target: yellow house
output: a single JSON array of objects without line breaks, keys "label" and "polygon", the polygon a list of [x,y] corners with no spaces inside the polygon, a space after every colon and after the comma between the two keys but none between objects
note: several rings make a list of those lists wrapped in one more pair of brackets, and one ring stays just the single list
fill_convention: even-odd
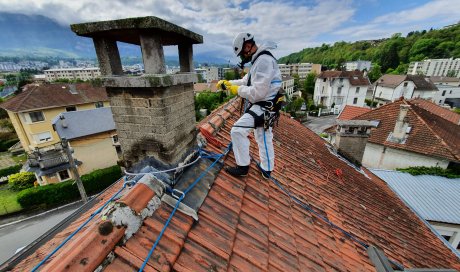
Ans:
[{"label": "yellow house", "polygon": [[95,170],[109,167],[115,165],[119,159],[118,155],[121,151],[111,110],[109,107],[95,109],[62,113],[52,121],[54,129],[61,139],[67,139],[71,148],[73,149],[73,156],[81,162],[79,166],[79,174],[85,174]]},{"label": "yellow house", "polygon": [[[110,107],[105,88],[92,86],[90,83],[68,84],[60,83],[62,84],[31,84],[27,85],[23,88],[23,92],[1,104],[0,107],[6,110],[25,151],[29,153],[29,159],[26,166],[32,163],[33,167],[45,168],[47,171],[36,173],[39,184],[43,184],[57,182],[72,178],[68,170],[69,166],[59,147],[60,139],[58,135],[54,130],[52,124],[52,120],[61,113],[66,112],[86,110],[105,107]],[[52,159],[45,162],[42,157],[45,153],[47,157]],[[58,168],[54,167],[54,164],[60,164]],[[37,151],[34,157],[33,151]]]}]

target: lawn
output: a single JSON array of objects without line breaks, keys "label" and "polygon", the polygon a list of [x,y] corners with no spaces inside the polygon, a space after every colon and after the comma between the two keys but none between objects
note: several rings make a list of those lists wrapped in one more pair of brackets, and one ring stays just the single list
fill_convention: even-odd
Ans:
[{"label": "lawn", "polygon": [[0,216],[17,211],[21,210],[22,208],[16,199],[17,192],[12,191],[8,189],[8,185],[0,185]]}]

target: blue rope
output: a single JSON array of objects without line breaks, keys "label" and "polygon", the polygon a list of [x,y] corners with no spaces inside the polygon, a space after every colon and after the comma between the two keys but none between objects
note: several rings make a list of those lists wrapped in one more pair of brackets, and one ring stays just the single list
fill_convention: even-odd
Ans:
[{"label": "blue rope", "polygon": [[[269,156],[268,151],[266,140],[265,130],[264,128],[263,134],[265,149],[267,157],[268,164],[267,168],[268,166],[268,171],[272,171],[270,169],[270,160]],[[262,169],[261,165],[260,168]]]},{"label": "blue rope", "polygon": [[[83,223],[72,233],[58,246],[49,254],[38,264],[32,269],[32,272],[37,271],[37,269],[41,266],[52,256],[60,249],[76,234],[98,214],[102,211],[102,209],[110,203],[122,190],[126,188],[128,182],[124,182],[123,186],[103,205],[94,212],[91,215],[87,220]],[[121,180],[120,178],[117,182]]]},{"label": "blue rope", "polygon": [[174,208],[164,226],[152,247],[149,252],[142,265],[138,271],[140,272],[143,271],[148,261],[159,243],[170,222],[181,202],[185,197],[188,192],[193,189],[196,184],[209,172],[220,159],[228,153],[231,148],[232,144],[231,141],[224,153],[217,156],[216,160],[207,168],[203,171],[200,175],[181,195],[178,199],[176,204]]}]

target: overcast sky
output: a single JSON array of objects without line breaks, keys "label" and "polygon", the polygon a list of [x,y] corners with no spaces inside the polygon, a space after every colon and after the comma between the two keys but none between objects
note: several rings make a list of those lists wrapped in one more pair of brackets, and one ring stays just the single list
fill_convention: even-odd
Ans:
[{"label": "overcast sky", "polygon": [[231,42],[237,32],[250,32],[254,34],[257,42],[272,41],[278,44],[278,48],[274,53],[278,58],[305,48],[338,41],[351,41],[389,37],[394,33],[401,32],[404,36],[408,31],[438,28],[460,21],[460,0],[326,0],[260,1],[226,0],[168,0],[164,1],[150,0],[138,1],[132,0],[0,0],[0,11],[19,13],[30,15],[44,15],[63,25],[77,23],[143,16],[156,16],[201,34],[204,38],[204,44],[195,46],[193,51],[201,53],[206,52],[229,59],[232,55]]}]

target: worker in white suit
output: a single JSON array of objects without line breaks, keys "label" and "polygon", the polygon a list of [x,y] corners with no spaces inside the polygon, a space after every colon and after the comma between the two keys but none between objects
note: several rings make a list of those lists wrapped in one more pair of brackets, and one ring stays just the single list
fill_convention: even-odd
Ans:
[{"label": "worker in white suit", "polygon": [[237,167],[227,167],[226,171],[230,174],[237,177],[246,176],[248,173],[250,162],[250,157],[249,152],[250,142],[248,138],[249,133],[254,129],[254,135],[258,144],[260,164],[261,171],[264,178],[269,178],[274,168],[275,154],[274,155],[272,126],[267,126],[267,112],[268,106],[273,105],[273,102],[276,97],[281,86],[281,74],[276,60],[268,49],[274,49],[275,47],[261,45],[259,48],[255,43],[253,34],[248,33],[240,33],[235,38],[233,42],[233,49],[235,54],[241,58],[242,62],[242,66],[246,63],[251,62],[252,64],[249,73],[239,80],[222,80],[218,82],[218,88],[222,88],[226,89],[235,95],[238,95],[248,100],[249,105],[246,111],[234,125],[231,130],[231,135],[236,163]]}]

